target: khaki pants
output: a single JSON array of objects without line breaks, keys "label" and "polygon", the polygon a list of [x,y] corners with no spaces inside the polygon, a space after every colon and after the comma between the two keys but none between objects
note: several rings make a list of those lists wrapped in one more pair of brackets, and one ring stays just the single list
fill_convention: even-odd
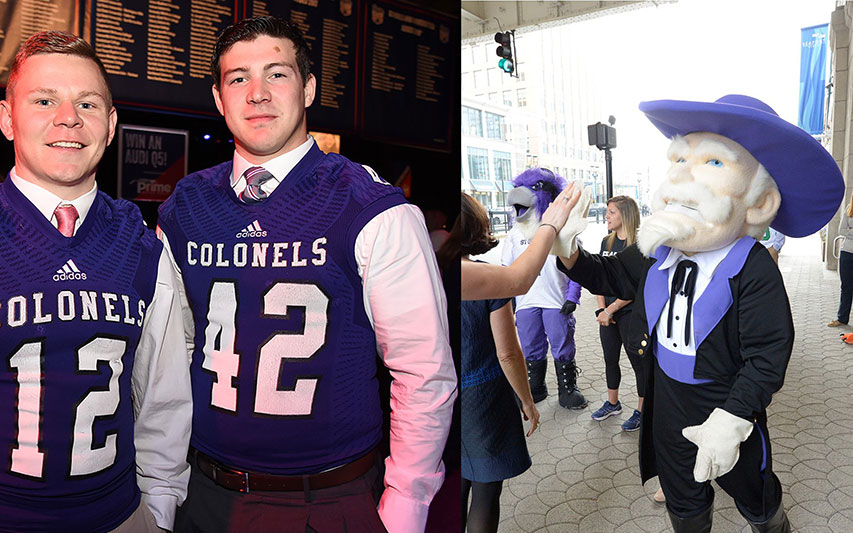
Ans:
[{"label": "khaki pants", "polygon": [[129,518],[110,533],[161,533],[165,531],[158,526],[153,515],[144,502],[140,502],[138,508],[132,513]]}]

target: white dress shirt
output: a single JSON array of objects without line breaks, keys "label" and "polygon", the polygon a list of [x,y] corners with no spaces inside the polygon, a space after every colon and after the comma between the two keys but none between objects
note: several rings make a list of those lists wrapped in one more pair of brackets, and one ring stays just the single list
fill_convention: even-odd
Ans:
[{"label": "white dress shirt", "polygon": [[15,166],[10,170],[10,177],[16,187],[51,223],[54,227],[58,227],[58,221],[53,211],[61,205],[73,205],[78,213],[78,218],[75,223],[74,235],[79,228],[91,208],[97,194],[97,184],[94,183],[92,189],[78,198],[68,201],[62,199],[51,192],[31,182],[19,177],[16,173]]},{"label": "white dress shirt", "polygon": [[[691,327],[688,344],[684,345],[687,304],[687,296],[677,292],[674,301],[667,301],[662,311],[656,327],[657,338],[661,345],[676,353],[695,357],[696,352],[694,328],[695,320],[691,320]],[[668,270],[668,279],[667,288],[671,287],[676,265],[682,260],[690,260],[696,262],[698,269],[694,293],[693,303],[697,302],[708,286],[716,270],[722,261],[738,241],[736,241],[721,249],[705,252],[699,252],[689,256],[678,250],[672,248],[666,258],[656,267],[660,270]],[[671,304],[673,308],[672,336],[667,338],[667,318]]]},{"label": "white dress shirt", "polygon": [[[362,279],[365,311],[374,329],[380,356],[394,379],[391,386],[390,455],[386,460],[385,489],[379,505],[379,514],[389,533],[423,532],[430,503],[444,481],[444,469],[441,458],[449,428],[456,391],[456,376],[449,345],[445,293],[422,213],[415,205],[402,204],[383,211],[365,225],[357,237],[353,253]],[[297,148],[261,165],[274,176],[261,187],[269,195],[274,190],[315,143],[309,135],[306,141]],[[231,186],[238,197],[246,185],[242,174],[251,164],[234,151]],[[184,316],[192,323],[192,313],[183,293]],[[163,232],[158,233],[168,249],[168,240]],[[185,334],[192,351],[192,332]],[[176,263],[177,276],[182,275]]]},{"label": "white dress shirt", "polygon": [[[138,484],[144,501],[154,516],[159,527],[172,530],[177,506],[185,501],[190,471],[186,458],[191,430],[192,404],[188,362],[186,358],[176,356],[184,353],[183,324],[179,312],[181,304],[168,254],[161,252],[154,296],[146,311],[132,369],[131,382],[135,416],[134,431],[135,458]],[[10,172],[11,179],[24,196],[57,228],[57,222],[53,212],[59,204],[71,204],[77,209],[79,217],[75,225],[75,234],[88,214],[97,194],[97,185],[77,199],[66,201],[40,186],[18,177],[14,168]]]},{"label": "white dress shirt", "polygon": [[[314,138],[309,135],[307,141],[291,151],[281,155],[260,165],[272,175],[272,179],[261,185],[261,190],[270,195],[286,176],[307,153],[314,144]],[[232,174],[230,182],[232,188],[239,198],[246,186],[246,180],[243,174],[249,167],[258,166],[249,162],[235,151],[233,158]]]}]

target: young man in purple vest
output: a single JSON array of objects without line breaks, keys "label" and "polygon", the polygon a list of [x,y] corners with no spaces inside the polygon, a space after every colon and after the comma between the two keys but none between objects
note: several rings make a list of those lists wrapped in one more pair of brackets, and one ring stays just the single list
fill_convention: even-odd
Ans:
[{"label": "young man in purple vest", "polygon": [[558,259],[558,266],[590,291],[635,301],[629,349],[655,360],[644,405],[640,444],[642,481],[658,474],[675,532],[710,532],[714,492],[712,479],[733,498],[738,509],[755,532],[790,532],[790,525],[781,504],[782,486],[773,471],[766,410],[773,393],[782,386],[794,339],[792,315],[780,272],[766,249],[756,241],[769,225],[788,236],[801,237],[815,232],[831,219],[841,201],[844,187],[839,167],[825,149],[807,133],[781,119],[769,106],[749,96],[727,95],[714,102],[656,101],[642,103],[639,108],[672,143],[668,153],[672,165],[654,200],[655,214],[645,219],[639,231],[638,245],[609,258],[578,251]]},{"label": "young man in purple vest", "polygon": [[[270,16],[240,21],[223,31],[215,47],[212,62],[214,100],[236,140],[233,160],[183,178],[169,200],[161,207],[159,227],[186,289],[194,406],[190,494],[177,519],[178,531],[370,531],[415,532],[424,530],[429,503],[443,481],[442,451],[447,437],[457,382],[448,344],[444,294],[422,214],[375,172],[335,154],[324,155],[307,133],[306,109],[313,101],[317,83],[310,71],[307,43],[295,25]],[[376,448],[382,437],[382,417],[376,373],[376,350],[391,373],[390,457],[385,460],[384,493],[378,499]]]},{"label": "young man in purple vest", "polygon": [[5,99],[0,104],[0,130],[14,144],[15,164],[0,187],[0,328],[0,450],[5,454],[0,471],[0,531],[73,531],[134,533],[172,530],[176,507],[184,500],[190,471],[186,459],[192,413],[188,369],[177,287],[167,254],[132,203],[107,197],[96,188],[96,168],[115,131],[116,117],[104,68],[87,42],[69,33],[51,31],[35,34],[23,44],[12,65]]}]

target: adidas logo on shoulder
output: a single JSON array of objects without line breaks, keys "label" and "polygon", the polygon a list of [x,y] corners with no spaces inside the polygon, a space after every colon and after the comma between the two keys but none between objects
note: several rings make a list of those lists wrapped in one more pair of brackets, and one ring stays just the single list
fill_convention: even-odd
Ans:
[{"label": "adidas logo on shoulder", "polygon": [[86,280],[87,276],[85,272],[80,271],[72,259],[69,259],[53,276],[53,281],[82,280]]},{"label": "adidas logo on shoulder", "polygon": [[257,219],[248,226],[236,234],[236,238],[255,237],[267,237],[267,232],[261,228]]}]

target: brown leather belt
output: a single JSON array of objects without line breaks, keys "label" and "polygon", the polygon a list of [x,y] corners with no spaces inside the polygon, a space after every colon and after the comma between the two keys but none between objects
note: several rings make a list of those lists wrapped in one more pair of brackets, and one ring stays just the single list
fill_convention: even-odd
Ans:
[{"label": "brown leather belt", "polygon": [[375,463],[375,448],[361,457],[349,463],[324,472],[308,475],[276,475],[263,473],[243,471],[229,467],[218,462],[194,448],[190,448],[190,453],[195,457],[200,471],[217,484],[228,489],[241,492],[260,491],[305,491],[321,489],[337,486],[352,481],[368,472]]}]

